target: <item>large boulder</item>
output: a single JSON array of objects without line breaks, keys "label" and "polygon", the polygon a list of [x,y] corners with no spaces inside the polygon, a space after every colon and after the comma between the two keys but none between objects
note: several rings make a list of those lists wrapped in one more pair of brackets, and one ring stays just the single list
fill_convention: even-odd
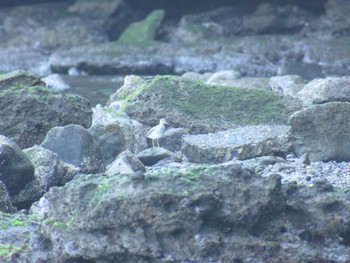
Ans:
[{"label": "large boulder", "polygon": [[95,142],[92,136],[88,131],[88,130],[79,125],[72,124],[64,127],[55,127],[50,130],[41,146],[56,153],[59,159],[78,168],[83,172],[90,173],[103,172],[105,166],[103,160],[101,149]]},{"label": "large boulder", "polygon": [[6,137],[0,135],[0,179],[5,185],[11,197],[16,194],[29,182],[34,179],[34,167],[32,163],[21,149],[12,141]]},{"label": "large boulder", "polygon": [[120,101],[122,110],[130,117],[151,126],[155,125],[161,117],[165,117],[174,127],[180,127],[187,128],[193,132],[211,132],[231,128],[237,125],[253,125],[258,124],[285,123],[292,112],[296,111],[299,107],[298,103],[278,95],[271,91],[261,89],[249,88],[240,88],[221,86],[213,86],[180,77],[172,76],[157,76],[151,80],[147,81],[122,101]]},{"label": "large boulder", "polygon": [[187,157],[190,162],[199,163],[222,163],[233,159],[244,160],[266,155],[272,155],[285,156],[291,152],[291,145],[288,139],[289,126],[275,125],[269,126],[248,126],[210,134],[188,135],[183,137],[182,150],[183,154]]},{"label": "large boulder", "polygon": [[296,95],[297,98],[300,99],[303,105],[306,106],[334,101],[350,102],[350,78],[326,78],[324,79],[315,79],[306,84],[303,89],[300,90]]},{"label": "large boulder", "polygon": [[92,116],[91,106],[88,100],[79,96],[66,94],[62,92],[50,90],[46,88],[44,83],[36,76],[27,72],[14,72],[0,75],[0,108],[2,113],[0,116],[0,133],[8,137],[18,144],[22,148],[28,148],[36,144],[41,144],[47,133],[52,127],[68,125],[72,123],[81,125],[88,128],[91,124]]},{"label": "large boulder", "polygon": [[281,189],[280,177],[276,176],[265,178],[252,175],[235,163],[222,166],[206,167],[195,166],[186,169],[153,171],[145,174],[146,179],[136,185],[128,175],[105,176],[97,175],[87,175],[79,176],[61,188],[52,188],[40,202],[37,210],[44,218],[39,230],[45,238],[51,242],[53,253],[57,261],[66,261],[79,258],[90,261],[127,262],[183,262],[189,259],[196,262],[221,261],[226,262],[225,257],[232,253],[231,245],[237,244],[231,238],[244,232],[253,235],[260,231],[264,231],[264,226],[281,213],[285,205]]},{"label": "large boulder", "polygon": [[350,161],[350,150],[349,152],[350,142],[349,134],[350,126],[350,103],[346,102],[331,102],[323,104],[311,106],[292,115],[289,121],[291,127],[290,134],[290,138],[293,145],[294,152],[299,156],[308,153],[310,161],[326,161],[330,160],[343,161]]}]

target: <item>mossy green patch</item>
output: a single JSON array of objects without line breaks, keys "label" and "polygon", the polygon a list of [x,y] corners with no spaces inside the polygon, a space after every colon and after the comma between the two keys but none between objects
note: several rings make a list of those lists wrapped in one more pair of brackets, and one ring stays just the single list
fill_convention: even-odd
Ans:
[{"label": "mossy green patch", "polygon": [[157,31],[164,17],[164,10],[155,10],[147,16],[145,20],[139,22],[135,22],[130,25],[121,35],[118,41],[119,43],[134,44],[146,44],[153,41],[155,37]]},{"label": "mossy green patch", "polygon": [[24,227],[29,226],[33,224],[37,223],[42,219],[37,215],[33,214],[33,215],[13,214],[11,214],[0,212],[0,216],[1,228],[4,229],[8,229],[11,227]]},{"label": "mossy green patch", "polygon": [[[293,110],[288,104],[286,99],[268,90],[253,88],[242,88],[223,86],[218,86],[208,85],[201,82],[173,76],[156,76],[153,80],[148,81],[132,94],[125,98],[124,105],[121,109],[128,113],[132,111],[141,112],[150,108],[154,105],[165,114],[175,112],[194,120],[210,120],[211,123],[229,122],[233,125],[248,125],[285,123],[289,116]],[[153,101],[143,99],[153,97]]]}]

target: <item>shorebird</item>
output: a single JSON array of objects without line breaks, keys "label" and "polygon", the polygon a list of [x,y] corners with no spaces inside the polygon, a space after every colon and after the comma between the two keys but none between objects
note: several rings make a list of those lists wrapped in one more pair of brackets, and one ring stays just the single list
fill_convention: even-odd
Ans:
[{"label": "shorebird", "polygon": [[168,125],[165,118],[161,118],[158,125],[155,126],[148,131],[147,136],[148,138],[152,139],[152,145],[153,149],[155,146],[155,140],[159,148],[159,139],[164,136],[165,130],[166,130],[165,125]]}]

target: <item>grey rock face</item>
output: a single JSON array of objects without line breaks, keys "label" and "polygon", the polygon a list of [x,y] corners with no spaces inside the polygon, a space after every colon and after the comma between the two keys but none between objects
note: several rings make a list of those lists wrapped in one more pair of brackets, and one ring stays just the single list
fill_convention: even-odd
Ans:
[{"label": "grey rock face", "polygon": [[124,174],[132,175],[139,174],[144,174],[146,171],[146,169],[142,162],[135,155],[129,151],[124,151],[118,155],[116,159],[108,168],[106,172],[107,175]]},{"label": "grey rock face", "polygon": [[235,159],[244,160],[266,155],[280,155],[285,156],[291,151],[291,145],[288,139],[289,126],[277,125],[272,125],[270,126],[248,126],[210,134],[194,135],[187,135],[183,137],[182,151],[189,160],[190,162],[201,163],[220,163]]},{"label": "grey rock face", "polygon": [[34,179],[34,166],[28,158],[20,148],[14,142],[9,139],[5,137],[0,135],[0,179],[5,185],[11,197],[16,194],[29,182]]},{"label": "grey rock face", "polygon": [[66,125],[73,123],[88,127],[91,125],[91,119],[92,113],[89,101],[84,98],[79,96],[66,94],[58,91],[52,91],[46,88],[44,83],[38,77],[27,72],[14,72],[0,75],[0,103],[1,107],[0,124],[0,133],[8,137],[18,144],[22,148],[28,148],[36,144],[41,144],[47,133],[52,127]]},{"label": "grey rock face", "polygon": [[81,126],[72,124],[64,127],[55,127],[48,132],[44,142],[40,145],[56,153],[59,159],[78,168],[83,172],[90,173],[102,172],[104,169],[104,164],[101,149],[94,141],[91,134],[84,128]]},{"label": "grey rock face", "polygon": [[350,78],[327,78],[325,79],[315,79],[306,84],[304,88],[297,93],[296,97],[301,100],[302,104],[305,106],[309,106],[315,104],[317,104],[334,101],[350,102]]},{"label": "grey rock face", "polygon": [[310,161],[325,161],[329,160],[344,161],[350,161],[350,150],[349,152],[350,142],[349,134],[350,126],[350,103],[344,102],[331,102],[323,104],[311,106],[292,115],[289,121],[291,126],[290,137],[295,153],[299,156],[308,153]]}]

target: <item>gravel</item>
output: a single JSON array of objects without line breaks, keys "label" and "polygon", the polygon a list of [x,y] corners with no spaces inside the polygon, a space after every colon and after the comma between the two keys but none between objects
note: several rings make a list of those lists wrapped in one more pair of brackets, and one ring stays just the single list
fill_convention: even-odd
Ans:
[{"label": "gravel", "polygon": [[255,171],[259,174],[263,176],[268,176],[271,174],[279,173],[282,177],[282,183],[286,183],[294,181],[300,184],[312,187],[316,183],[318,183],[321,181],[327,182],[331,184],[335,187],[350,187],[350,162],[338,162],[333,161],[325,162],[312,162],[309,164],[299,164],[297,159],[291,159],[286,163],[277,163],[264,166],[260,165],[255,167]]}]

